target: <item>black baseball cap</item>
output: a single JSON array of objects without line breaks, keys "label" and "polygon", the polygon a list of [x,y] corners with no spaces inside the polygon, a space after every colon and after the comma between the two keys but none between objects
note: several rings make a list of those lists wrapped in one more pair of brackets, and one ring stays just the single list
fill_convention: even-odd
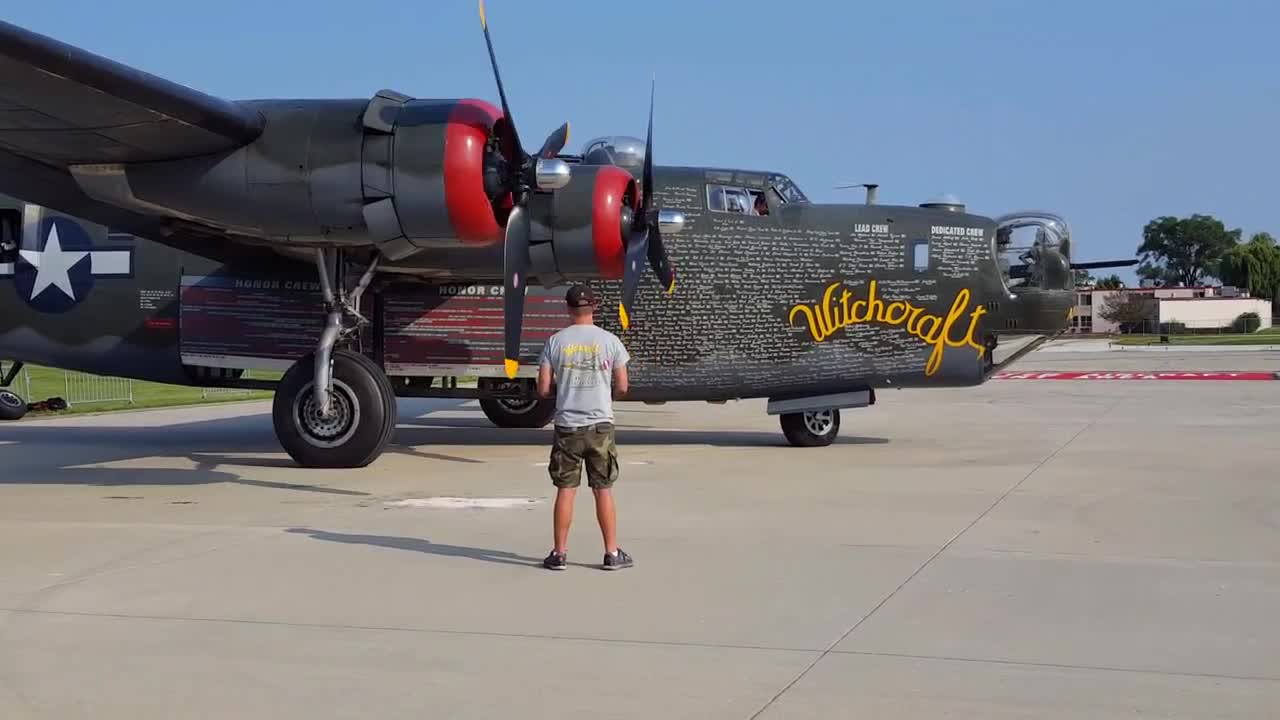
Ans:
[{"label": "black baseball cap", "polygon": [[592,307],[596,306],[600,303],[592,289],[584,285],[579,284],[571,287],[566,294],[566,302],[571,307]]}]

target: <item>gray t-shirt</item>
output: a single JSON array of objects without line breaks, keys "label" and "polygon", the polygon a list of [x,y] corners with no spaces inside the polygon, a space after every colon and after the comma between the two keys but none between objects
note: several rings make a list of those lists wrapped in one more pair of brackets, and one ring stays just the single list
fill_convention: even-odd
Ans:
[{"label": "gray t-shirt", "polygon": [[612,380],[615,367],[625,367],[631,356],[617,336],[595,325],[572,325],[557,332],[545,344],[539,364],[551,366],[556,386],[556,411],[553,424],[563,427],[581,427],[614,420],[612,404]]}]

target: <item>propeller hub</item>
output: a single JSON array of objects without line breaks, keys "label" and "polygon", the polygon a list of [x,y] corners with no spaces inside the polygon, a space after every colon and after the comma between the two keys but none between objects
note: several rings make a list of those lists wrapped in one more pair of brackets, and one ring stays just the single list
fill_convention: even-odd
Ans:
[{"label": "propeller hub", "polygon": [[685,225],[685,216],[682,212],[675,210],[664,209],[657,212],[659,232],[664,235],[677,234],[683,230]]},{"label": "propeller hub", "polygon": [[622,237],[628,238],[635,227],[635,213],[631,206],[627,203],[623,203],[619,211],[620,217],[620,226],[622,233]]},{"label": "propeller hub", "polygon": [[535,172],[535,179],[536,185],[540,190],[549,191],[561,189],[569,183],[571,178],[571,170],[569,164],[562,160],[555,158],[549,159],[541,158],[536,161]]}]

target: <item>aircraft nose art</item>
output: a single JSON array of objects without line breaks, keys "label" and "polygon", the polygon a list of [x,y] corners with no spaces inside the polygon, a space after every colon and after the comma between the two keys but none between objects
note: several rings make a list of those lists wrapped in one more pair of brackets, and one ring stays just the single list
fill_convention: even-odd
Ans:
[{"label": "aircraft nose art", "polygon": [[48,217],[40,222],[35,233],[26,233],[14,262],[0,264],[0,277],[12,277],[15,292],[24,303],[40,313],[58,314],[67,312],[88,299],[98,278],[127,278],[133,275],[133,248],[96,248],[88,233],[77,222],[61,217]]}]

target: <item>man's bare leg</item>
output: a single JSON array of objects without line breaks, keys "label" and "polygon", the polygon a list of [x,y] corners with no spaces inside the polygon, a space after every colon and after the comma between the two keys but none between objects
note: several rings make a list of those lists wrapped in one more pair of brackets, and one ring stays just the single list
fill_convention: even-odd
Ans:
[{"label": "man's bare leg", "polygon": [[560,553],[566,553],[568,536],[573,514],[574,502],[576,495],[576,488],[558,488],[553,513],[555,552]]},{"label": "man's bare leg", "polygon": [[612,554],[617,550],[616,535],[616,514],[613,496],[610,488],[594,489],[595,501],[597,518],[602,534],[606,553]]}]

